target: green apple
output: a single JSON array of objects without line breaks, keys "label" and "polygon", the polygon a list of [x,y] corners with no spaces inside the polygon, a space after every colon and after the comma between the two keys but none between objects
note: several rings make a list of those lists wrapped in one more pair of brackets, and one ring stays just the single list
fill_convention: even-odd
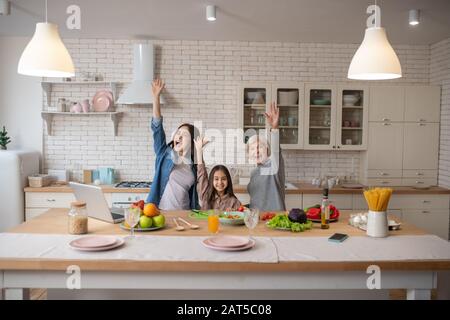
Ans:
[{"label": "green apple", "polygon": [[155,227],[161,227],[165,225],[165,219],[164,215],[160,214],[158,216],[154,216],[153,219],[153,223]]},{"label": "green apple", "polygon": [[144,215],[141,215],[139,223],[141,228],[148,228],[152,227],[153,221],[151,217],[148,217]]}]

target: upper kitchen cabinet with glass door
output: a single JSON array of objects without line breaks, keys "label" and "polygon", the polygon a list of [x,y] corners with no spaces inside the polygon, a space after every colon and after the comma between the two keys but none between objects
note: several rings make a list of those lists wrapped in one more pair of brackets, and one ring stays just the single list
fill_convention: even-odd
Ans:
[{"label": "upper kitchen cabinet with glass door", "polygon": [[363,150],[367,149],[368,108],[368,90],[366,87],[350,86],[338,86],[337,105],[337,124],[336,147],[342,150]]},{"label": "upper kitchen cabinet with glass door", "polygon": [[244,142],[245,144],[250,136],[266,128],[266,121],[264,113],[266,112],[271,98],[271,88],[270,84],[259,83],[244,84],[240,87],[238,100],[239,102],[239,125],[244,131]]},{"label": "upper kitchen cabinet with glass door", "polygon": [[280,142],[282,149],[303,149],[303,119],[304,115],[303,108],[303,104],[304,88],[303,84],[298,84],[292,83],[290,84],[277,84],[272,87],[272,96],[278,106],[280,114],[279,122]]},{"label": "upper kitchen cabinet with glass door", "polygon": [[305,84],[305,111],[304,122],[305,126],[304,135],[304,148],[312,150],[331,150],[336,149],[336,127],[337,123],[336,114],[336,87],[332,85],[329,86],[325,85]]}]

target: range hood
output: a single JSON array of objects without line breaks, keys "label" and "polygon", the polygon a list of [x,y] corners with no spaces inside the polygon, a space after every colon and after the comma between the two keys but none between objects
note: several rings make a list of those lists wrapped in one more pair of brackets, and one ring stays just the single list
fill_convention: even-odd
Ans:
[{"label": "range hood", "polygon": [[[153,44],[135,44],[133,50],[133,80],[116,102],[119,104],[153,104],[153,97],[151,89],[151,84],[154,78],[154,49]],[[161,103],[164,103],[163,98],[161,94]]]}]

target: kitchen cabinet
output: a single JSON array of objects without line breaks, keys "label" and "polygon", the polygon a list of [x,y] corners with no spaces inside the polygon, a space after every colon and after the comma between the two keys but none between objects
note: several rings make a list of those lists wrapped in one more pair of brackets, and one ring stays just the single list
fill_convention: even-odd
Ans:
[{"label": "kitchen cabinet", "polygon": [[305,87],[305,149],[314,150],[363,150],[367,148],[368,100],[368,91],[367,87],[347,85],[327,85],[307,84]]},{"label": "kitchen cabinet", "polygon": [[404,87],[398,86],[372,86],[370,89],[370,102],[369,121],[381,122],[400,122],[404,120],[405,96],[405,92]]},{"label": "kitchen cabinet", "polygon": [[[73,193],[59,192],[25,192],[25,220],[31,219],[45,212],[50,209],[55,208],[70,208],[70,203],[76,201],[76,199]],[[112,207],[111,193],[104,193],[104,195],[109,207]]]},{"label": "kitchen cabinet", "polygon": [[305,87],[305,135],[304,148],[312,150],[331,150],[336,149],[336,131],[337,123],[336,100],[336,87],[333,85],[307,84]]},{"label": "kitchen cabinet", "polygon": [[424,123],[420,122],[418,123],[404,123],[404,140],[403,163],[403,169],[408,170],[426,170],[424,169],[434,170],[438,170],[439,140],[439,123]]},{"label": "kitchen cabinet", "polygon": [[436,86],[409,86],[405,88],[405,116],[404,120],[408,122],[440,122],[440,87]]},{"label": "kitchen cabinet", "polygon": [[[389,174],[388,170],[397,170],[395,171],[390,171],[392,173],[396,172],[400,175],[396,177],[401,177],[402,164],[403,160],[403,132],[404,128],[402,123],[385,123],[387,122],[380,123],[369,123],[369,129],[368,138],[369,148],[366,155],[367,159],[367,169],[372,170],[374,169],[378,171],[370,171],[367,173],[381,172],[384,178]],[[379,176],[370,176],[368,177],[379,178]]]},{"label": "kitchen cabinet", "polygon": [[279,125],[280,131],[280,144],[283,149],[303,149],[303,135],[304,113],[303,102],[304,88],[303,84],[293,83],[277,83],[272,86],[272,96],[279,109],[280,113]]},{"label": "kitchen cabinet", "polygon": [[449,209],[403,209],[402,212],[402,218],[403,222],[412,224],[419,228],[432,234],[434,234],[446,240],[450,239],[449,238]]},{"label": "kitchen cabinet", "polygon": [[268,128],[264,114],[268,108],[269,105],[272,100],[272,88],[270,83],[244,83],[239,89],[239,94],[238,98],[239,104],[238,112],[239,116],[239,127],[243,129],[244,133],[243,142],[246,143],[251,135],[258,134],[262,130],[266,130]]}]

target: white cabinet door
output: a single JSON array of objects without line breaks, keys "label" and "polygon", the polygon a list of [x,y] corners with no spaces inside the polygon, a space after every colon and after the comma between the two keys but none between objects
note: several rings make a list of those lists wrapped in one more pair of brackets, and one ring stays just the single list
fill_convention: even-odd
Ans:
[{"label": "white cabinet door", "polygon": [[370,94],[369,121],[403,121],[404,115],[404,99],[405,91],[404,87],[396,86],[382,86],[378,87],[371,87]]},{"label": "white cabinet door", "polygon": [[430,169],[434,170],[438,169],[439,139],[439,123],[404,123],[404,140],[403,163],[403,169]]},{"label": "white cabinet door", "polygon": [[440,87],[432,86],[408,86],[405,90],[405,121],[414,122],[439,122],[440,118]]},{"label": "white cabinet door", "polygon": [[402,213],[402,218],[404,222],[409,223],[414,225],[418,228],[447,240],[449,239],[449,210],[436,209],[432,210],[422,209],[404,209]]},{"label": "white cabinet door", "polygon": [[403,134],[403,123],[369,123],[369,148],[367,156],[368,158],[368,169],[383,169],[402,170],[402,165]]}]

